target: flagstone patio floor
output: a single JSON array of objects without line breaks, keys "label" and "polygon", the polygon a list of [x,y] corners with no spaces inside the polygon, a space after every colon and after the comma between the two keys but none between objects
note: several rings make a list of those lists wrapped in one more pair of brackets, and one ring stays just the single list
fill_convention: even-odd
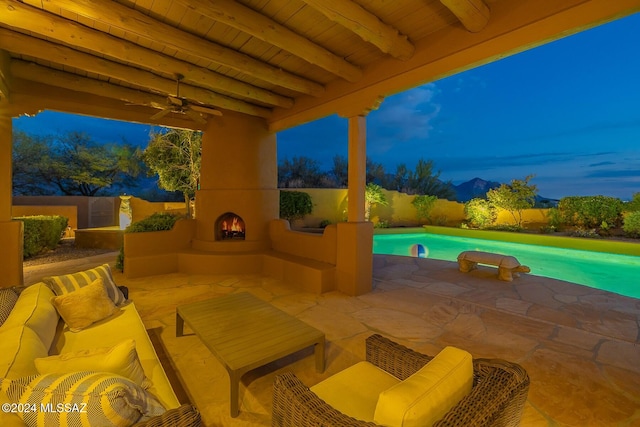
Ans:
[{"label": "flagstone patio floor", "polygon": [[[309,386],[365,358],[364,341],[367,336],[377,332],[425,354],[435,354],[447,345],[459,346],[477,357],[502,358],[520,363],[529,373],[531,385],[522,421],[522,426],[640,426],[640,300],[568,283],[526,274],[510,282],[498,281],[495,268],[482,267],[470,273],[459,273],[456,263],[424,259],[375,255],[372,292],[358,297],[350,297],[338,292],[317,295],[301,292],[277,280],[259,275],[201,275],[171,274],[130,280],[114,271],[115,282],[129,287],[130,295],[148,328],[162,328],[161,337],[188,395],[201,412],[206,426],[270,426],[272,382],[277,373],[293,371]],[[240,391],[240,414],[236,419],[229,416],[229,381],[224,369],[195,335],[175,338],[175,309],[178,305],[241,291],[249,292],[326,333],[327,343],[327,367],[323,374],[316,373],[311,348],[244,375]],[[33,283],[45,275],[74,272],[106,262],[115,263],[115,253],[85,259],[25,269],[25,283]]]}]

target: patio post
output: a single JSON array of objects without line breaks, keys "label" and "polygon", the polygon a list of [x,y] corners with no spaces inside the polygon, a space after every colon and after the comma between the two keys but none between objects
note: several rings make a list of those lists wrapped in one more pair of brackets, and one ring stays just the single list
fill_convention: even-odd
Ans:
[{"label": "patio post", "polygon": [[366,116],[361,114],[349,117],[348,166],[348,223],[337,223],[337,254],[336,277],[338,290],[349,295],[359,295],[369,292],[372,286],[372,261],[373,223],[365,221],[366,153]]},{"label": "patio post", "polygon": [[0,246],[5,248],[4,254],[0,259],[0,288],[23,285],[22,263],[23,247],[23,223],[19,221],[12,221],[12,205],[12,117],[4,111],[0,110]]}]

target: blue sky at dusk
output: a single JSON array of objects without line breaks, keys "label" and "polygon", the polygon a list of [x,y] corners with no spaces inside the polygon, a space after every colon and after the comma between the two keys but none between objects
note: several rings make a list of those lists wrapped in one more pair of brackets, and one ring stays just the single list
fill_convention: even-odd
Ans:
[{"label": "blue sky at dusk", "polygon": [[[411,169],[420,157],[433,160],[443,179],[457,184],[476,177],[503,183],[532,174],[542,196],[556,198],[571,195],[607,195],[630,199],[633,193],[640,192],[640,58],[637,45],[640,40],[640,13],[457,75],[387,98],[378,110],[370,113],[367,119],[367,154],[376,162],[382,163],[388,172],[394,172],[397,164],[404,163]],[[333,116],[277,134],[279,161],[286,157],[307,156],[316,160],[328,171],[336,154],[347,156],[347,120]],[[85,131],[98,141],[122,141],[145,145],[151,130],[149,126],[45,112],[31,118],[14,119],[14,129],[39,134],[65,133],[71,130]]]}]

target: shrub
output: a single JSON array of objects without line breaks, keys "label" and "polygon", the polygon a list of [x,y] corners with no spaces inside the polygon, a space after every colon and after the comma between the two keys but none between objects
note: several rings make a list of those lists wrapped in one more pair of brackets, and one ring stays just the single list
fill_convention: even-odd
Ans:
[{"label": "shrub", "polygon": [[624,211],[629,212],[633,212],[640,211],[640,192],[638,193],[634,193],[631,201],[624,204],[623,209]]},{"label": "shrub", "polygon": [[280,191],[280,218],[286,219],[290,221],[303,218],[304,216],[312,213],[313,207],[311,196],[307,193],[298,191]]},{"label": "shrub", "polygon": [[127,227],[125,233],[142,232],[163,231],[172,229],[176,221],[181,218],[181,216],[164,212],[157,212],[142,220],[134,222]]},{"label": "shrub", "polygon": [[627,235],[631,237],[640,238],[640,211],[635,211],[627,214],[624,220],[623,230]]},{"label": "shrub", "polygon": [[325,228],[332,223],[331,222],[331,221],[327,219],[325,219],[321,221],[319,225],[320,228]]},{"label": "shrub", "polygon": [[497,224],[499,225],[494,225],[486,227],[488,229],[498,231],[519,232],[523,232],[524,230],[525,229],[521,226],[516,224]]},{"label": "shrub", "polygon": [[497,211],[495,207],[490,204],[486,199],[476,198],[465,203],[464,209],[465,217],[470,225],[473,227],[482,228],[486,227],[494,223],[497,218]]},{"label": "shrub", "polygon": [[50,250],[55,249],[63,234],[66,229],[68,222],[68,218],[61,216],[29,216],[27,217],[18,217],[13,219],[22,221],[24,225],[24,233],[23,256],[25,259],[43,252],[48,249]]},{"label": "shrub", "polygon": [[561,199],[558,205],[559,216],[563,224],[586,228],[595,228],[600,226],[603,222],[607,223],[610,228],[620,224],[623,205],[622,201],[618,198],[598,195],[600,196],[580,196],[566,197]]},{"label": "shrub", "polygon": [[380,205],[385,206],[388,204],[386,197],[381,186],[374,183],[368,183],[365,188],[365,221],[369,221],[370,217],[371,211],[372,206],[376,205]]},{"label": "shrub", "polygon": [[553,227],[556,231],[557,230],[561,229],[563,223],[559,209],[554,207],[549,209],[547,215],[549,227]]},{"label": "shrub", "polygon": [[416,195],[413,201],[412,200],[412,205],[416,208],[417,214],[418,219],[425,219],[429,220],[430,213],[438,199],[437,196],[429,195]]}]

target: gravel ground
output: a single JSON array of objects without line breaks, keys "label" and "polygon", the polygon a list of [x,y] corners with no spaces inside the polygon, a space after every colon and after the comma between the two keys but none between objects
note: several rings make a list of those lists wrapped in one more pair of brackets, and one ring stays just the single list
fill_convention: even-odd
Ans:
[{"label": "gravel ground", "polygon": [[76,248],[75,243],[75,239],[71,238],[64,238],[60,243],[56,249],[32,257],[23,261],[23,267],[27,267],[53,263],[97,255],[112,252],[115,250],[109,249]]}]

